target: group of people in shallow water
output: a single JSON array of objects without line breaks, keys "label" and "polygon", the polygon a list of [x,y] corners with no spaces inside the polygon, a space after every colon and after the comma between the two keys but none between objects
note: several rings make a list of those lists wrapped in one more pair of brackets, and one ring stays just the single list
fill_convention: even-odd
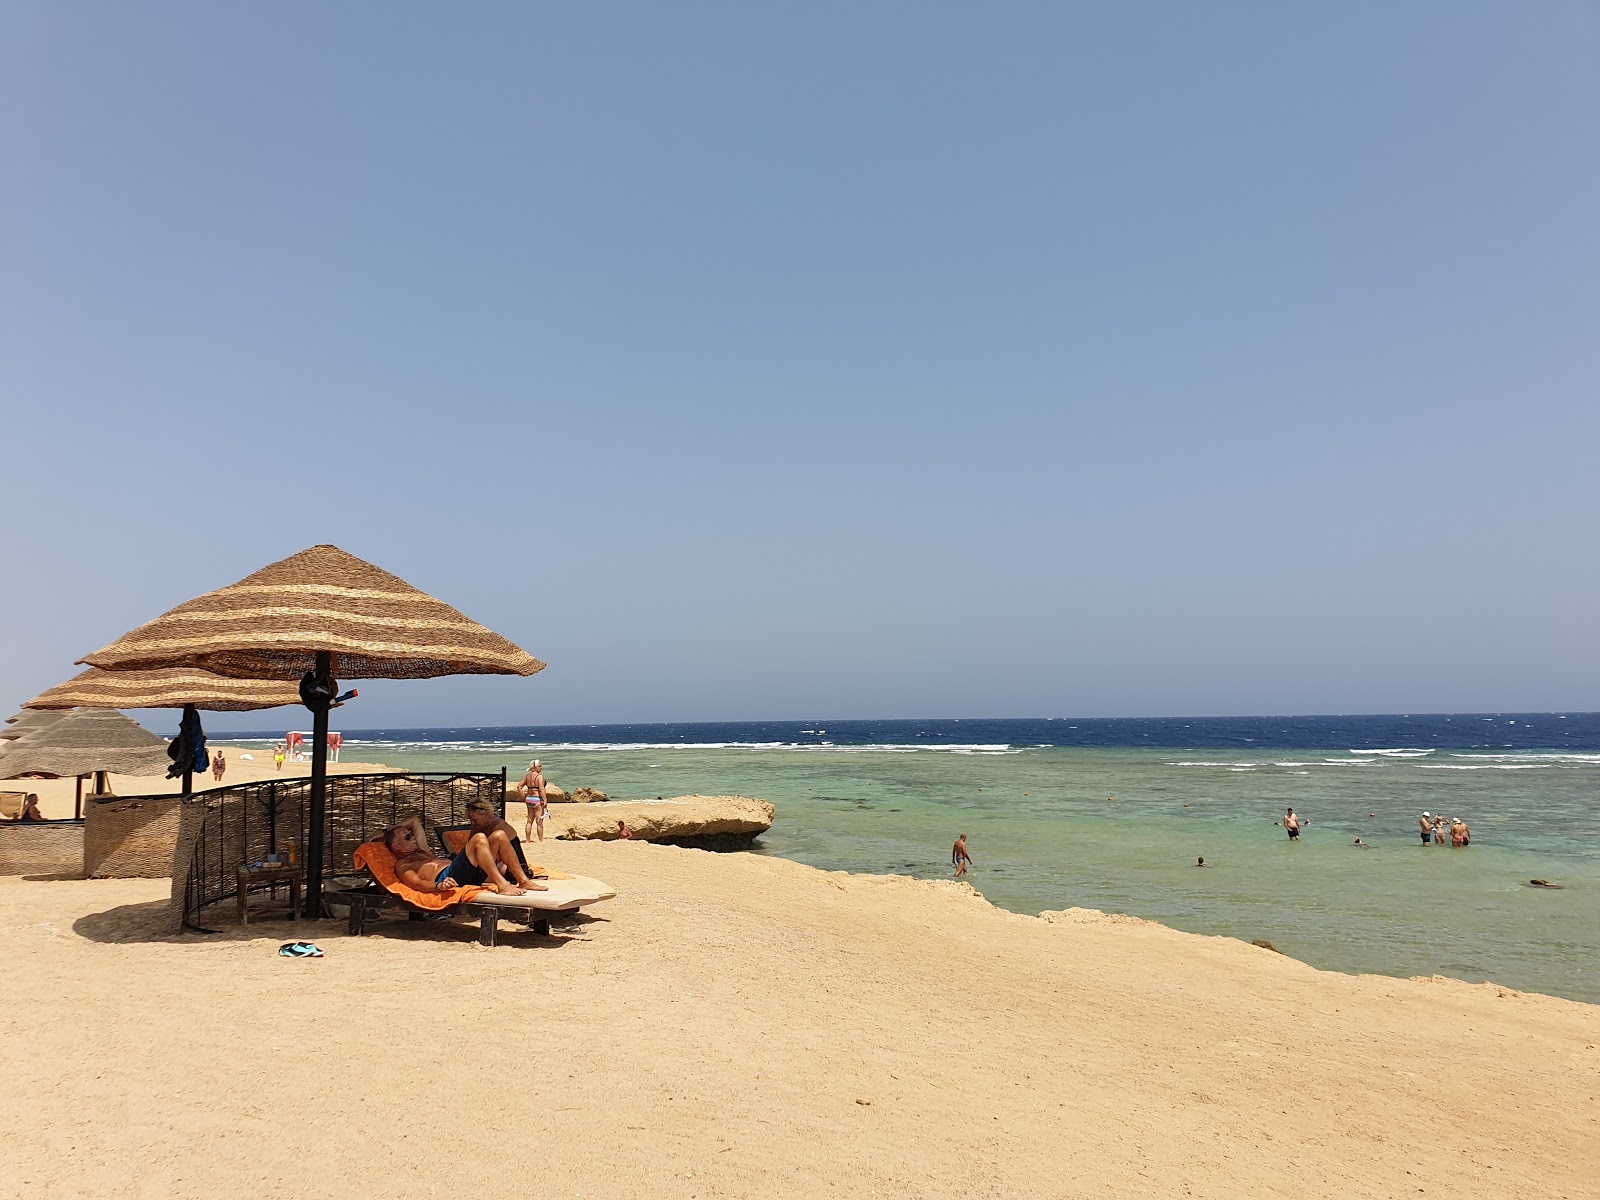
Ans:
[{"label": "group of people in shallow water", "polygon": [[1450,819],[1423,811],[1419,819],[1419,831],[1422,844],[1449,844],[1456,847],[1463,847],[1471,844],[1471,831],[1464,819],[1458,816]]},{"label": "group of people in shallow water", "polygon": [[[1471,844],[1471,830],[1464,818],[1458,816],[1452,819],[1423,810],[1419,822],[1421,844],[1449,844],[1456,847],[1465,847]],[[1297,814],[1292,807],[1288,807],[1284,817],[1274,823],[1282,826],[1291,841],[1298,841],[1302,830],[1310,825],[1309,819]],[[1352,843],[1354,847],[1365,849],[1373,847],[1357,835]],[[1195,865],[1205,865],[1203,861]]]}]

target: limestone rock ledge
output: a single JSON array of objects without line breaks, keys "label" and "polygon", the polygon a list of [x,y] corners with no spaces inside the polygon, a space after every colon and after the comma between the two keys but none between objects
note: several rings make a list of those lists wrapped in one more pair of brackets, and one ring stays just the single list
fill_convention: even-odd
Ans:
[{"label": "limestone rock ledge", "polygon": [[747,797],[689,795],[660,800],[638,801],[605,801],[550,810],[546,824],[554,837],[569,840],[614,840],[618,838],[617,820],[625,820],[634,839],[703,848],[742,848],[770,828],[776,811],[770,802]]}]

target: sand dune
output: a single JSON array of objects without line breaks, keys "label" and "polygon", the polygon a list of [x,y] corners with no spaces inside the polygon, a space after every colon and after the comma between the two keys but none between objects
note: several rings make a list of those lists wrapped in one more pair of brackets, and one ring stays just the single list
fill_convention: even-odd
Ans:
[{"label": "sand dune", "polygon": [[359,941],[331,921],[300,927],[328,952],[324,960],[288,961],[274,952],[295,931],[286,922],[171,939],[154,934],[165,881],[0,882],[0,922],[9,956],[1,1063],[13,1097],[12,1135],[0,1142],[3,1190],[39,1196],[467,1196],[505,1190],[563,1197],[980,1196],[1594,1197],[1600,1153],[1600,1008],[1451,981],[1335,976],[1245,944],[1077,910],[1040,920],[995,910],[964,885],[829,874],[783,860],[629,843],[545,843],[538,858],[615,884],[620,897],[549,939],[513,932],[492,950],[476,946],[473,927],[385,920]]}]

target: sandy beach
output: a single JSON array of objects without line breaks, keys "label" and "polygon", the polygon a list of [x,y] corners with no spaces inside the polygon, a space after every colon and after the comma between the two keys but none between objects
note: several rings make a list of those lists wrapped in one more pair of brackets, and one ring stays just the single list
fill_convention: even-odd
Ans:
[{"label": "sandy beach", "polygon": [[[780,859],[632,843],[545,843],[536,856],[550,865],[610,881],[620,895],[545,939],[519,929],[485,950],[471,924],[382,921],[362,940],[346,936],[342,922],[231,924],[214,936],[159,934],[168,881],[0,881],[0,920],[10,961],[1,1063],[13,1094],[12,1134],[0,1150],[0,1191],[38,1196],[464,1196],[500,1190],[573,1197],[975,1196],[1594,1197],[1600,1161],[1600,1008],[1483,985],[1323,973],[1266,949],[1079,910],[1034,919],[995,909],[963,884],[827,873]],[[327,953],[320,961],[279,958],[279,942],[311,936]]]}]

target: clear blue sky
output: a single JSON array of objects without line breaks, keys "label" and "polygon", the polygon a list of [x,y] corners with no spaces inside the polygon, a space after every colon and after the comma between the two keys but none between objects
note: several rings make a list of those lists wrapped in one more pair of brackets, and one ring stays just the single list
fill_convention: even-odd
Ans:
[{"label": "clear blue sky", "polygon": [[1180,714],[1600,708],[1600,469],[1600,8],[1586,2],[1126,3],[88,4],[47,0],[0,9],[0,380],[6,492],[3,689],[13,704],[70,675],[73,660],[184,599],[328,540],[438,595],[551,663],[540,677],[370,684],[348,725],[895,716]]}]

